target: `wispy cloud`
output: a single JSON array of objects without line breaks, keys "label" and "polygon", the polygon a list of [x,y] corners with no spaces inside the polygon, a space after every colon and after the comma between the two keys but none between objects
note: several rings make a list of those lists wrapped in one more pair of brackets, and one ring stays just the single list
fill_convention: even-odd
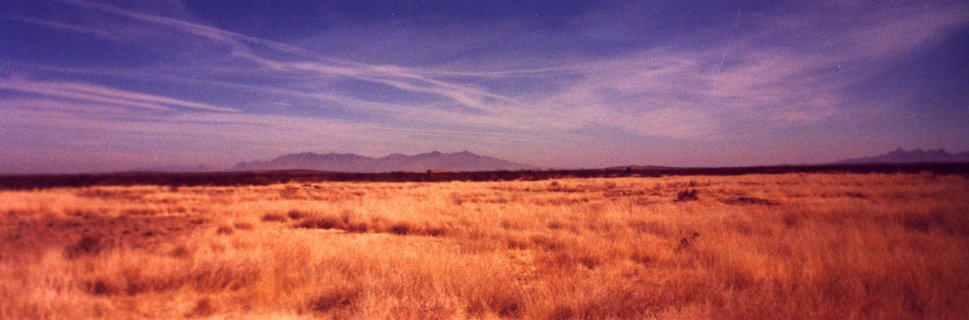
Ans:
[{"label": "wispy cloud", "polygon": [[84,34],[110,40],[119,40],[119,37],[115,34],[109,31],[80,25],[64,23],[56,21],[26,17],[19,17],[6,14],[0,14],[0,19],[11,20],[45,27],[55,29]]},{"label": "wispy cloud", "polygon": [[[897,12],[890,15],[875,13],[861,13],[825,27],[813,29],[817,34],[794,40],[820,44],[816,46],[777,46],[777,42],[768,39],[805,37],[793,32],[790,20],[800,16],[784,16],[756,21],[756,32],[701,48],[668,46],[640,51],[622,57],[578,63],[572,70],[580,79],[560,91],[539,100],[536,104],[553,113],[557,112],[571,124],[590,123],[618,126],[626,130],[648,136],[681,138],[714,137],[721,139],[727,136],[745,134],[737,131],[723,131],[736,126],[729,123],[754,123],[747,130],[775,129],[817,121],[838,115],[846,105],[845,95],[848,88],[877,74],[886,59],[900,59],[899,54],[908,52],[926,43],[942,38],[955,27],[964,26],[969,20],[965,6]],[[806,13],[815,23],[827,13],[820,10]]]},{"label": "wispy cloud", "polygon": [[[841,100],[840,90],[858,80],[858,72],[838,74],[837,68],[865,69],[866,57],[880,57],[913,47],[937,37],[952,26],[965,23],[965,7],[886,14],[875,13],[861,16],[860,23],[835,25],[841,30],[820,30],[822,39],[811,39],[827,44],[817,49],[776,48],[759,42],[793,32],[805,15],[813,19],[826,13],[819,11],[758,21],[756,33],[705,48],[671,46],[648,49],[619,57],[576,62],[549,61],[543,66],[519,70],[469,71],[368,64],[324,56],[296,46],[236,33],[213,27],[87,1],[65,0],[69,4],[87,9],[96,10],[194,35],[232,47],[234,56],[267,68],[259,70],[305,79],[351,79],[389,86],[407,92],[433,95],[484,113],[468,114],[429,109],[431,105],[416,106],[374,102],[332,92],[312,92],[299,88],[283,88],[221,82],[223,86],[232,86],[341,105],[365,111],[412,120],[424,113],[446,123],[497,125],[509,128],[523,127],[568,129],[593,124],[615,126],[647,136],[694,137],[722,134],[724,116],[768,122],[778,125],[821,119],[837,114]],[[579,80],[557,92],[529,92],[524,95],[539,98],[524,100],[454,79],[501,81],[507,79],[527,78],[531,81],[543,81],[549,76],[567,75]],[[283,59],[259,52],[265,49],[294,56]],[[902,32],[913,28],[918,32]]]},{"label": "wispy cloud", "polygon": [[128,91],[84,83],[64,82],[45,82],[9,79],[0,79],[0,89],[10,90],[20,92],[103,103],[118,106],[149,109],[159,111],[174,111],[173,107],[178,107],[199,110],[225,112],[237,112],[238,110],[233,108],[217,106],[205,103],[189,101],[149,94]]},{"label": "wispy cloud", "polygon": [[[322,75],[349,78],[387,85],[406,91],[432,94],[450,99],[467,107],[494,112],[498,111],[496,102],[520,106],[521,103],[512,98],[482,90],[472,86],[435,79],[426,74],[439,74],[418,69],[387,65],[374,65],[323,56],[301,48],[278,42],[240,34],[212,27],[170,18],[127,10],[103,4],[74,0],[66,0],[64,2],[81,7],[98,10],[146,22],[164,26],[223,43],[232,47],[234,55],[251,61],[278,71],[296,71],[313,72]],[[257,45],[280,52],[301,56],[310,60],[295,62],[276,60],[258,55],[247,43]],[[501,73],[492,73],[492,77]]]},{"label": "wispy cloud", "polygon": [[[671,141],[747,143],[747,137],[846,118],[846,109],[872,108],[879,103],[852,101],[852,88],[869,81],[919,50],[935,45],[969,23],[969,11],[964,4],[899,4],[883,7],[811,4],[786,12],[732,12],[728,24],[687,30],[653,41],[649,25],[629,22],[642,10],[609,3],[610,10],[572,19],[564,30],[535,30],[526,22],[503,28],[488,25],[459,30],[440,27],[432,37],[459,52],[475,52],[446,62],[430,61],[411,64],[367,63],[313,49],[309,40],[282,40],[257,37],[206,24],[191,15],[157,14],[99,2],[62,0],[62,4],[104,20],[95,25],[89,18],[68,23],[48,17],[3,15],[0,19],[107,39],[132,52],[145,52],[153,60],[114,65],[105,61],[84,66],[48,65],[14,62],[15,72],[0,77],[0,91],[19,93],[16,97],[0,97],[0,107],[17,110],[17,118],[6,122],[39,125],[45,121],[87,130],[115,131],[138,136],[175,131],[186,137],[207,137],[242,147],[246,143],[267,149],[293,151],[325,141],[329,150],[356,151],[389,149],[404,145],[418,146],[479,145],[495,150],[514,149],[593,147],[611,139],[633,137],[643,142]],[[492,53],[520,49],[521,43],[502,43],[504,37],[528,33],[527,41],[543,42],[521,57]],[[421,45],[419,37],[405,36],[393,45],[367,39],[367,49],[379,53],[387,49]],[[179,45],[179,50],[149,45],[146,38]],[[460,41],[493,30],[492,41]],[[324,33],[307,37],[315,41],[330,41]],[[398,25],[381,25],[370,31],[378,33]],[[172,94],[185,89],[198,90],[186,95]]]}]

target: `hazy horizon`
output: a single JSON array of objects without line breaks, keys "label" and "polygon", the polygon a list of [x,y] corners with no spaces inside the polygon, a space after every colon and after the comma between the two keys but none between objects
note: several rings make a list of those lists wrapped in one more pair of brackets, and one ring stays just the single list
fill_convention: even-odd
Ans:
[{"label": "hazy horizon", "polygon": [[[379,171],[368,169],[364,171],[330,170],[305,167],[289,167],[282,169],[239,169],[239,165],[252,165],[256,163],[267,163],[288,156],[307,153],[323,156],[328,154],[351,155],[361,156],[373,160],[377,160],[397,155],[412,156],[425,155],[434,153],[453,154],[468,152],[480,157],[492,157],[491,155],[476,153],[470,150],[446,151],[432,150],[432,151],[408,153],[397,153],[376,155],[336,152],[321,152],[305,151],[288,153],[262,159],[250,159],[223,165],[216,165],[204,163],[173,163],[165,165],[133,167],[128,168],[99,170],[88,167],[69,167],[60,171],[54,170],[24,170],[17,172],[8,172],[0,171],[0,175],[11,174],[15,175],[20,174],[32,175],[37,174],[77,174],[135,172],[139,171],[150,172],[208,172],[260,170],[277,170],[300,169],[345,172],[380,172],[409,171],[413,170],[390,169]],[[785,166],[791,165],[798,166],[824,165],[835,164],[856,164],[867,163],[869,158],[881,158],[892,153],[901,152],[905,153],[934,152],[943,152],[953,156],[965,154],[969,154],[969,151],[954,151],[942,149],[923,149],[919,148],[909,150],[897,148],[884,153],[855,158],[845,158],[822,162],[778,163],[751,165],[720,165],[706,166],[707,168],[730,167]],[[618,163],[590,167],[574,166],[546,166],[511,161],[524,166],[531,170],[571,170],[594,169],[635,166],[680,168],[689,168],[690,166],[671,164],[634,163]],[[961,156],[960,160],[921,160],[917,158],[913,159],[897,161],[895,163],[952,162],[964,162],[965,156]],[[894,160],[875,160],[871,163],[891,162]],[[420,171],[434,168],[419,169]],[[488,171],[496,169],[481,169]]]},{"label": "hazy horizon", "polygon": [[161,1],[139,4],[68,0],[47,2],[5,1],[0,10],[0,173],[53,173],[122,171],[142,167],[193,166],[229,167],[238,162],[271,159],[290,152],[349,153],[377,157],[395,153],[470,152],[540,167],[589,168],[625,165],[694,166],[736,166],[815,163],[878,155],[897,149],[945,149],[954,153],[969,150],[969,68],[969,4],[945,1],[884,4],[831,2],[802,4],[646,2],[510,2],[340,2],[322,3]]}]

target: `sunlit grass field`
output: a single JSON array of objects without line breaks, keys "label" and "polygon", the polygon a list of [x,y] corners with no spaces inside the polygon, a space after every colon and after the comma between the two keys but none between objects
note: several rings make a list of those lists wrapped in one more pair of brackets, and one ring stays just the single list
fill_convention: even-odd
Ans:
[{"label": "sunlit grass field", "polygon": [[676,319],[969,319],[969,178],[927,174],[808,174],[572,179],[496,182],[388,183],[299,183],[262,186],[208,187],[149,186],[62,188],[31,191],[0,191],[0,319],[347,318],[449,319],[458,318],[599,319],[603,318]]}]

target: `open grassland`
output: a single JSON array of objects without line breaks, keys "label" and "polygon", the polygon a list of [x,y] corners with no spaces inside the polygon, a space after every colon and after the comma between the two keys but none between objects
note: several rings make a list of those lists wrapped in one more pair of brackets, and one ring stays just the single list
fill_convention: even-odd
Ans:
[{"label": "open grassland", "polygon": [[331,182],[222,187],[110,186],[0,192],[0,319],[151,318],[490,318],[829,319],[969,319],[969,180],[965,176],[922,174],[788,174],[721,177],[691,176],[656,178],[568,179],[522,182],[357,183]]}]

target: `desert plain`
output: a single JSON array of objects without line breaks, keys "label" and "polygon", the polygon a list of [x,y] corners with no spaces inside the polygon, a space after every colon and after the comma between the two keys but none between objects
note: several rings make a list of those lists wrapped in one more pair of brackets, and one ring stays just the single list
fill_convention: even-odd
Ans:
[{"label": "desert plain", "polygon": [[969,319],[969,177],[924,172],[891,174],[815,173],[599,178],[566,178],[532,181],[461,182],[307,182],[227,186],[177,186],[155,185],[64,187],[0,191],[0,319],[174,319],[178,318],[385,319],[525,318],[532,319]]}]

